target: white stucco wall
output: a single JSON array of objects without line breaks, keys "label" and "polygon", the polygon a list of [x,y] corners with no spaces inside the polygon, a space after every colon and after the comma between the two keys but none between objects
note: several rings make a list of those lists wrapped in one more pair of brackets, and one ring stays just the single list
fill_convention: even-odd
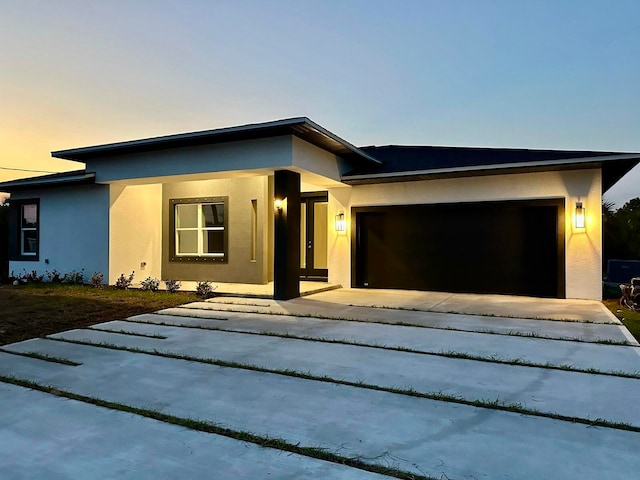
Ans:
[{"label": "white stucco wall", "polygon": [[204,175],[211,179],[216,173],[221,173],[226,177],[233,176],[231,172],[243,170],[268,170],[292,165],[292,136],[287,136],[277,137],[194,147],[173,149],[87,160],[87,171],[96,172],[96,183],[107,183],[126,181],[129,185],[138,180],[142,183],[151,183],[174,182],[177,178],[169,178],[178,175],[184,176],[181,180],[192,180],[188,176]]},{"label": "white stucco wall", "polygon": [[126,276],[135,270],[134,282],[139,282],[148,277],[161,279],[162,225],[162,184],[131,186],[116,185],[109,185],[110,191],[109,272],[109,281],[112,285],[123,272]]},{"label": "white stucco wall", "polygon": [[[351,286],[351,208],[363,206],[423,204],[432,203],[492,201],[526,199],[565,198],[565,246],[566,298],[600,299],[602,274],[601,263],[602,248],[601,211],[601,173],[599,169],[502,175],[381,184],[334,188],[329,189],[329,219],[343,210],[347,218],[347,234],[337,234],[332,228],[329,241],[329,282]],[[580,232],[573,229],[573,215],[576,201],[582,201],[586,209],[586,228]]]},{"label": "white stucco wall", "polygon": [[340,181],[340,175],[338,161],[336,156],[327,151],[296,137],[292,137],[292,150],[293,166],[304,171],[319,175],[320,177],[311,176],[310,178],[319,181],[323,184],[329,179],[336,181]]},{"label": "white stucco wall", "polygon": [[9,270],[19,274],[24,270],[28,271],[35,270],[40,273],[55,269],[63,274],[84,269],[85,281],[95,272],[100,272],[107,276],[109,265],[108,257],[109,223],[109,187],[101,185],[89,185],[85,186],[68,186],[57,189],[44,189],[12,194],[12,200],[40,198],[40,242],[39,261],[10,261]]}]

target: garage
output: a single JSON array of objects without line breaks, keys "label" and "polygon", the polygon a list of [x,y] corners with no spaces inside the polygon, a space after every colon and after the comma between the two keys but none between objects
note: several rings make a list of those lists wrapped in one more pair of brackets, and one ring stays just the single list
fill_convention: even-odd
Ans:
[{"label": "garage", "polygon": [[352,258],[354,262],[352,283],[353,287],[406,289],[472,293],[489,293],[564,298],[564,199],[545,200],[369,207],[357,207],[352,210],[355,232],[352,243]]}]

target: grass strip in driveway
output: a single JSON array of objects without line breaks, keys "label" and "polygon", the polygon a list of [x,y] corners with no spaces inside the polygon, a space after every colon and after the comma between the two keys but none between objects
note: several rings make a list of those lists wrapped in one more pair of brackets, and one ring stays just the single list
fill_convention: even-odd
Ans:
[{"label": "grass strip in driveway", "polygon": [[[592,340],[586,340],[574,337],[555,337],[538,334],[535,332],[521,332],[514,330],[507,332],[503,332],[490,329],[481,329],[475,330],[446,326],[427,325],[403,321],[386,322],[382,321],[367,319],[359,319],[352,317],[329,316],[320,314],[289,313],[269,311],[247,310],[221,309],[211,308],[191,307],[187,304],[174,307],[174,309],[211,311],[216,312],[244,313],[251,314],[284,316],[306,318],[313,318],[327,320],[377,324],[401,326],[405,326],[428,329],[461,332],[531,338],[548,340],[563,341],[637,347],[639,346],[626,340],[617,340],[602,338],[596,338]],[[610,326],[619,328],[621,325],[592,322],[573,322],[566,319],[565,323],[578,323],[591,324],[601,326]],[[154,313],[159,315],[163,315],[182,316],[174,312],[166,313],[161,310]],[[190,314],[183,317],[193,318]],[[494,316],[497,318],[513,318],[511,317],[500,317]],[[400,309],[398,310],[413,311],[415,310]],[[219,303],[216,305],[228,305]],[[209,303],[215,306],[216,303]]]},{"label": "grass strip in driveway", "polygon": [[614,422],[601,419],[592,419],[570,416],[523,407],[520,403],[504,403],[498,398],[494,400],[480,399],[470,400],[459,396],[444,394],[440,392],[421,392],[411,388],[405,389],[351,381],[313,374],[290,369],[273,369],[253,364],[249,364],[210,358],[199,357],[156,350],[147,350],[136,347],[128,347],[102,342],[98,343],[86,341],[49,337],[48,340],[127,352],[195,362],[213,365],[225,368],[239,369],[298,378],[326,383],[336,384],[377,391],[457,404],[547,418],[598,427],[603,427],[636,432],[640,432],[640,426],[635,426],[622,422]]},{"label": "grass strip in driveway", "polygon": [[330,452],[323,448],[302,446],[288,442],[282,438],[261,436],[249,432],[230,429],[211,422],[188,418],[184,418],[166,414],[155,410],[141,408],[115,402],[107,401],[94,397],[82,395],[24,379],[10,376],[0,375],[0,381],[54,395],[102,407],[133,414],[171,424],[211,434],[220,435],[237,440],[252,443],[267,448],[275,449],[347,466],[366,471],[405,480],[443,480],[434,477],[419,475],[401,470],[367,463],[360,457],[347,457]]},{"label": "grass strip in driveway", "polygon": [[126,331],[122,329],[120,330],[103,329],[95,326],[91,326],[87,328],[92,330],[124,335],[140,337],[159,339],[167,339],[167,337],[162,335],[156,334],[144,334],[136,332]]},{"label": "grass strip in driveway", "polygon": [[0,352],[18,356],[26,357],[64,365],[71,366],[79,366],[83,364],[81,363],[75,362],[65,358],[57,357],[52,356],[33,351],[25,352],[21,352],[13,351],[2,348],[0,348]]},{"label": "grass strip in driveway", "polygon": [[[531,362],[520,359],[503,359],[495,357],[487,357],[454,351],[447,351],[433,352],[403,347],[364,343],[358,341],[306,336],[284,333],[280,333],[265,331],[255,332],[230,328],[201,326],[202,325],[180,325],[164,322],[151,322],[129,319],[121,321],[138,324],[166,326],[170,327],[216,331],[261,336],[267,336],[306,341],[356,346],[434,356],[477,361],[500,364],[537,368],[545,368],[549,369],[627,378],[640,379],[640,372],[631,373],[622,371],[604,371],[593,368],[578,368],[571,365],[561,364]],[[385,325],[401,326],[403,325],[381,323]]]}]

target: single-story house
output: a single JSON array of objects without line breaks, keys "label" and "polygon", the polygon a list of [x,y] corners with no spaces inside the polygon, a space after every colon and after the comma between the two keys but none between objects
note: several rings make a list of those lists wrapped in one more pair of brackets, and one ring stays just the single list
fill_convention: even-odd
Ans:
[{"label": "single-story house", "polygon": [[602,273],[602,195],[640,161],[639,153],[420,146],[380,146],[356,147],[305,117],[52,152],[53,157],[85,163],[83,170],[0,183],[0,191],[11,192],[10,270],[102,272],[111,284],[123,273],[179,280],[264,284],[273,281],[275,299],[298,297],[300,279],[323,281],[359,288],[385,288],[508,294],[563,298],[601,299]]}]

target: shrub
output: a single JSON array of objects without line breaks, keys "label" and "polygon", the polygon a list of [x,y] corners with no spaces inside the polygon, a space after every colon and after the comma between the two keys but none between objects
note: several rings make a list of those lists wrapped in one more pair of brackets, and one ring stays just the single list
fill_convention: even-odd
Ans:
[{"label": "shrub", "polygon": [[62,277],[60,272],[55,269],[51,270],[53,271],[46,271],[46,275],[47,275],[49,281],[53,283],[62,283]]},{"label": "shrub", "polygon": [[166,289],[168,292],[173,293],[177,292],[181,287],[181,282],[180,282],[176,280],[170,279],[164,281]]},{"label": "shrub", "polygon": [[89,280],[89,284],[95,288],[100,288],[103,286],[103,282],[104,276],[101,272],[94,272],[90,279]]},{"label": "shrub", "polygon": [[123,274],[122,272],[116,281],[114,287],[118,288],[122,290],[125,290],[130,287],[133,282],[133,276],[136,272],[132,272],[130,273],[132,274],[127,277],[124,276],[124,272]]},{"label": "shrub", "polygon": [[37,283],[42,282],[44,278],[44,274],[38,274],[36,270],[31,270],[33,271],[27,272],[25,271],[22,276],[22,280],[23,279],[27,282],[32,282]]},{"label": "shrub", "polygon": [[68,284],[72,284],[81,285],[84,283],[84,268],[80,271],[73,270],[63,276],[62,283]]},{"label": "shrub", "polygon": [[207,298],[213,296],[213,291],[218,287],[212,287],[211,283],[206,281],[204,282],[198,282],[197,284],[196,291],[196,295],[200,297]]},{"label": "shrub", "polygon": [[159,286],[160,283],[158,279],[149,276],[144,280],[141,283],[141,289],[146,291],[150,291],[154,292],[158,290]]}]

